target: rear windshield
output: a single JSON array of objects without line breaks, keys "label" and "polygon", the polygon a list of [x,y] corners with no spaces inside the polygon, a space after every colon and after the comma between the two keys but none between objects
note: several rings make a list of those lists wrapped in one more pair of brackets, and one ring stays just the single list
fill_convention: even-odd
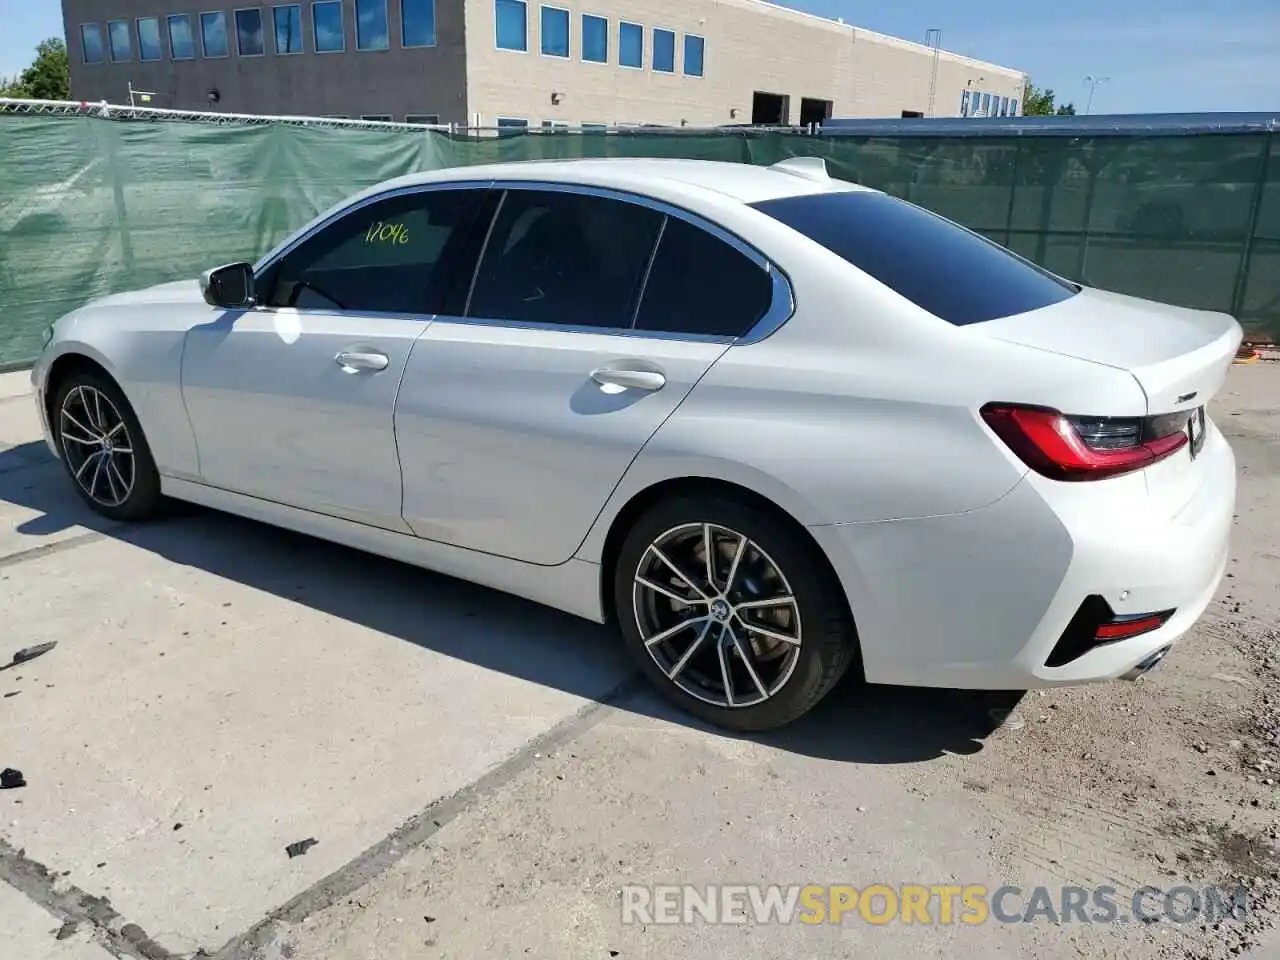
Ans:
[{"label": "rear windshield", "polygon": [[752,204],[758,209],[814,240],[932,314],[955,325],[966,325],[1022,313],[1057,303],[1074,295],[1079,289],[1016,256],[1003,247],[912,204],[876,192],[844,191],[781,198]]}]

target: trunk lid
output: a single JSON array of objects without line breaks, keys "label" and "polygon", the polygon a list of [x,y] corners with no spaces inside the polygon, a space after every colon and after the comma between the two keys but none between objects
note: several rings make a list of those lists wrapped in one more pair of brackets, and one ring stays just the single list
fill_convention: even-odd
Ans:
[{"label": "trunk lid", "polygon": [[1133,375],[1147,396],[1149,414],[1189,411],[1204,405],[1218,392],[1242,340],[1243,332],[1236,320],[1227,314],[1173,306],[1085,287],[1078,295],[1039,310],[972,325],[969,329],[1000,340],[1126,370]]},{"label": "trunk lid", "polygon": [[[1148,415],[1186,412],[1188,421],[1219,392],[1244,335],[1239,323],[1228,314],[1183,308],[1087,288],[1072,298],[1039,310],[974,325],[967,328],[1001,340],[1109,366],[1130,372],[1147,396]],[[1173,455],[1141,470],[1153,507],[1171,517],[1177,516],[1195,496],[1205,474],[1205,460],[1190,442]],[[1065,413],[1107,415],[1107,411],[1065,411]]]}]

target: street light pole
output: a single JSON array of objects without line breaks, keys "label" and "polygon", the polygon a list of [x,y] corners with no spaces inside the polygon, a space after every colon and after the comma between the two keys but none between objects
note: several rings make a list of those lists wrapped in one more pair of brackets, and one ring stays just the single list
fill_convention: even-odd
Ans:
[{"label": "street light pole", "polygon": [[1100,85],[1110,81],[1111,77],[1097,77],[1089,75],[1084,78],[1084,82],[1089,85],[1089,94],[1084,115],[1090,114],[1092,102],[1097,88]]}]

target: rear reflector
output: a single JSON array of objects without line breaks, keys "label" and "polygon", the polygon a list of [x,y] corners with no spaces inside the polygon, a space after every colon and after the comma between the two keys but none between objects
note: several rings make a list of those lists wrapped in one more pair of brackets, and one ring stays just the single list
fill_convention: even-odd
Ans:
[{"label": "rear reflector", "polygon": [[1104,598],[1098,595],[1091,595],[1084,600],[1045,662],[1048,667],[1064,666],[1102,645],[1132,638],[1154,631],[1165,625],[1174,614],[1175,610],[1121,616],[1117,616]]},{"label": "rear reflector", "polygon": [[1086,481],[1115,476],[1144,468],[1175,453],[1188,443],[1187,425],[1191,412],[1136,418],[1069,416],[1050,408],[1020,404],[989,403],[980,410],[983,419],[1002,441],[1028,466],[1045,476],[1062,481]]}]

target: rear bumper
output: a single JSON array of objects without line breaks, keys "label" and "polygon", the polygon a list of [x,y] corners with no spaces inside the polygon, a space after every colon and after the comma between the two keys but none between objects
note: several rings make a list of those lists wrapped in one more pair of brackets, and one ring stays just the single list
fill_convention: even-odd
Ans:
[{"label": "rear bumper", "polygon": [[[1031,474],[996,504],[965,514],[888,523],[834,525],[810,529],[837,568],[857,620],[867,680],[880,683],[980,689],[1015,690],[1118,679],[1185,634],[1210,604],[1226,568],[1236,489],[1235,457],[1222,435],[1211,425],[1203,453],[1203,475],[1194,497],[1173,516],[1163,515],[1144,493],[1117,497],[1112,508],[1099,509],[1097,498],[1082,496],[1061,501],[1051,482]],[[1139,637],[1103,644],[1058,667],[1044,665],[1085,597],[1100,594],[1117,615],[1176,610],[1165,626]]]}]

